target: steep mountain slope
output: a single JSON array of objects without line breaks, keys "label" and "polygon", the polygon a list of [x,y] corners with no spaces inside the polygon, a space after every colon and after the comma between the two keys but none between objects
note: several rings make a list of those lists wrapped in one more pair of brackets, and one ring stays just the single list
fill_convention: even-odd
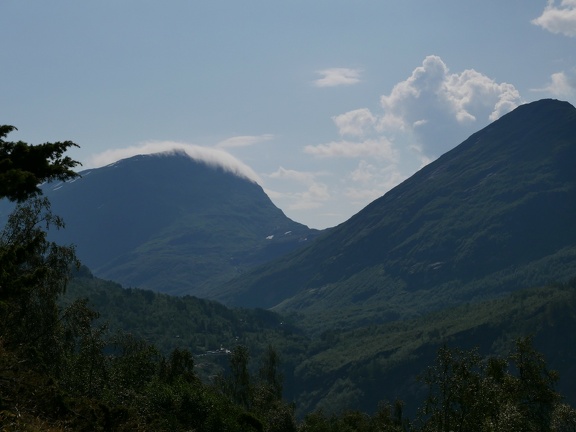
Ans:
[{"label": "steep mountain slope", "polygon": [[302,246],[318,232],[287,218],[270,200],[259,185],[239,176],[194,160],[183,153],[138,156],[123,160],[105,167],[82,172],[82,178],[73,182],[44,186],[44,193],[50,199],[54,213],[62,216],[66,223],[66,229],[54,235],[59,242],[76,244],[78,257],[98,276],[116,281],[128,286],[135,286],[175,294],[209,295],[215,281],[221,282],[249,268]]},{"label": "steep mountain slope", "polygon": [[529,336],[533,338],[534,345],[544,356],[549,367],[559,373],[560,378],[557,387],[571,405],[576,402],[576,390],[573,384],[576,377],[576,352],[572,342],[576,324],[576,279],[567,283],[520,290],[505,297],[444,310],[411,320],[368,326],[347,331],[331,331],[324,333],[319,341],[309,347],[309,353],[294,372],[295,389],[298,409],[307,412],[312,409],[322,408],[326,412],[350,409],[375,410],[377,401],[400,399],[406,403],[406,413],[411,416],[416,414],[414,410],[428,395],[419,377],[425,376],[427,367],[431,366],[439,348],[445,346],[467,350],[477,348],[482,356],[493,355],[503,358],[510,352],[516,339]]},{"label": "steep mountain slope", "polygon": [[496,296],[519,288],[576,276],[576,117],[576,109],[566,102],[543,100],[522,106],[475,134],[305,249],[244,275],[228,285],[228,290],[220,299],[233,305],[272,307],[282,311],[297,311],[307,314],[319,327],[335,319],[343,325],[382,321],[418,315],[427,310],[439,309],[449,305]]}]

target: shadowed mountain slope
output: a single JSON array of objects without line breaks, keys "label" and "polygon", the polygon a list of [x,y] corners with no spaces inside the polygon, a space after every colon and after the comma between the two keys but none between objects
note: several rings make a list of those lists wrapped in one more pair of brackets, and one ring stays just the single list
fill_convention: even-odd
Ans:
[{"label": "shadowed mountain slope", "polygon": [[227,285],[227,292],[219,298],[232,305],[268,307],[283,311],[298,311],[306,314],[320,327],[329,315],[344,325],[391,320],[470,301],[493,297],[519,288],[576,276],[576,109],[568,103],[554,100],[543,100],[521,106],[472,136],[306,248],[255,270]]},{"label": "shadowed mountain slope", "polygon": [[157,155],[142,155],[123,160],[102,168],[84,171],[77,181],[44,186],[44,193],[50,199],[54,213],[62,216],[66,223],[66,229],[55,234],[56,241],[76,244],[79,258],[99,277],[113,280],[128,286],[135,286],[173,294],[189,294],[208,297],[215,281],[222,282],[256,264],[260,264],[301,246],[318,232],[289,219],[270,200],[259,185],[239,176],[194,160],[183,153]]}]

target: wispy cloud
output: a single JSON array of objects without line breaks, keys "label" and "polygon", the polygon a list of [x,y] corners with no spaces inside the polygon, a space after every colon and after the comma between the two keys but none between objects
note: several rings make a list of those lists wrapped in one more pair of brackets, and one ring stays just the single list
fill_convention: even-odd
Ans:
[{"label": "wispy cloud", "polygon": [[542,14],[531,22],[553,33],[572,37],[576,37],[576,0],[561,0],[558,5],[555,0],[549,0],[547,5]]},{"label": "wispy cloud", "polygon": [[314,85],[318,87],[331,87],[356,84],[360,82],[361,69],[341,68],[329,68],[315,72],[322,77],[314,81]]},{"label": "wispy cloud", "polygon": [[227,171],[255,182],[262,185],[261,179],[254,170],[226,151],[219,149],[178,142],[168,141],[154,141],[142,143],[141,145],[109,150],[92,156],[84,165],[87,167],[100,167],[133,156],[143,154],[152,154],[161,153],[168,154],[176,152],[184,152],[190,157],[195,160],[203,162],[209,165],[221,168]]},{"label": "wispy cloud", "polygon": [[550,82],[543,88],[532,89],[532,91],[549,93],[551,95],[557,97],[564,98],[572,96],[576,96],[576,69],[574,69],[569,72],[564,72],[564,71],[552,74],[550,78]]},{"label": "wispy cloud", "polygon": [[313,145],[309,145],[304,148],[304,152],[318,157],[331,158],[337,157],[350,158],[356,158],[369,156],[392,161],[396,159],[397,155],[393,148],[392,144],[385,136],[373,139],[369,139],[362,141],[336,141],[325,144]]},{"label": "wispy cloud", "polygon": [[287,169],[281,166],[278,170],[270,174],[267,174],[266,177],[274,179],[281,179],[294,181],[305,184],[309,184],[313,183],[318,175],[317,173]]},{"label": "wispy cloud", "polygon": [[285,187],[287,183],[293,183],[291,187],[285,191],[272,190],[266,189],[266,193],[273,199],[282,200],[285,204],[287,210],[301,210],[319,208],[332,197],[328,187],[325,183],[318,181],[318,178],[328,174],[324,172],[315,172],[299,171],[280,167],[278,170],[265,176],[268,179],[280,181]]},{"label": "wispy cloud", "polygon": [[361,160],[353,171],[348,176],[347,186],[344,191],[344,196],[351,201],[364,203],[370,202],[380,197],[387,191],[391,189],[407,178],[407,176],[401,173],[396,165],[390,165],[384,166]]},{"label": "wispy cloud", "polygon": [[254,137],[253,135],[231,137],[216,144],[216,147],[221,148],[231,148],[246,147],[272,140],[275,136],[271,134],[255,135]]}]

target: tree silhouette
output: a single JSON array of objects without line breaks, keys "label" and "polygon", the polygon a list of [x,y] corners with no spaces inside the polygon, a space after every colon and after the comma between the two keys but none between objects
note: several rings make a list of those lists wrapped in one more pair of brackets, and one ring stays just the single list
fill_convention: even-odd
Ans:
[{"label": "tree silhouette", "polygon": [[57,180],[66,180],[79,176],[72,169],[80,164],[80,163],[63,154],[71,147],[79,147],[74,142],[68,141],[31,145],[21,141],[13,142],[3,140],[9,133],[17,129],[13,126],[7,125],[0,125],[0,198],[7,198],[12,201],[22,202],[31,197],[42,194],[38,186],[43,182]]}]

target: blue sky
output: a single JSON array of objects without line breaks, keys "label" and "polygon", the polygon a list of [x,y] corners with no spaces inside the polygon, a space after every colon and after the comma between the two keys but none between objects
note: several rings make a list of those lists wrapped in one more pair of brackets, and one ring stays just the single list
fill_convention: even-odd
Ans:
[{"label": "blue sky", "polygon": [[278,207],[293,219],[318,229],[337,225],[425,165],[519,104],[550,97],[576,103],[576,0],[223,0],[195,1],[100,0],[96,2],[21,0],[3,0],[0,4],[0,123],[18,127],[8,138],[35,143],[72,139],[82,147],[70,153],[88,168],[106,164],[137,153],[184,148],[196,156],[219,162],[258,181]]}]

